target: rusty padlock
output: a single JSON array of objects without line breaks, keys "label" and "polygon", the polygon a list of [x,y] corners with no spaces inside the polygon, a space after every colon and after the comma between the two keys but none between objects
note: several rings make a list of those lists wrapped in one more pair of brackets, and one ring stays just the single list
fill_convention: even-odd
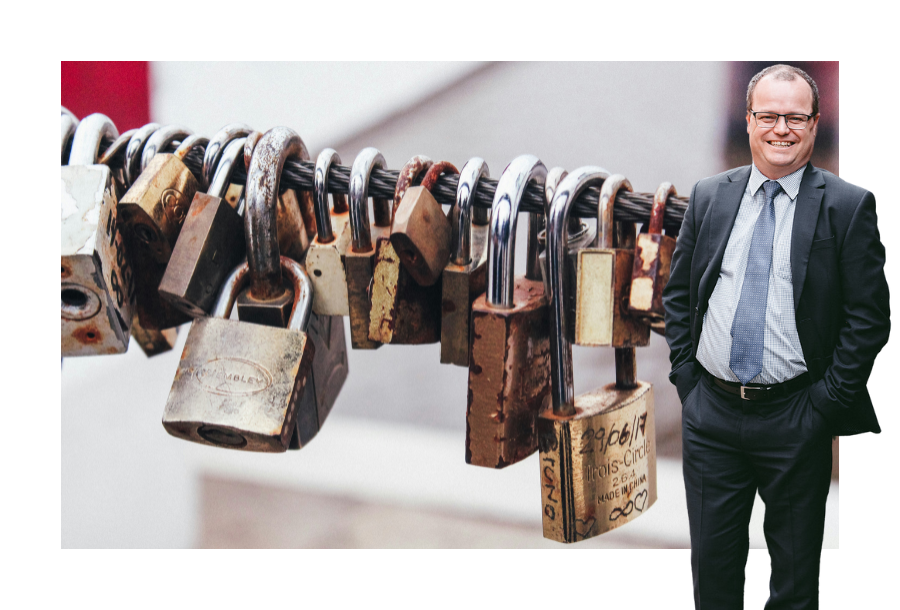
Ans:
[{"label": "rusty padlock", "polygon": [[344,194],[332,193],[333,205],[330,212],[328,202],[328,178],[330,169],[333,163],[341,164],[341,159],[335,150],[326,147],[317,158],[314,177],[314,192],[317,234],[310,244],[306,258],[306,268],[314,287],[315,296],[312,310],[319,315],[349,315],[349,306],[347,280],[344,269],[344,258],[350,245],[349,209]]},{"label": "rusty padlock", "polygon": [[549,328],[547,300],[541,281],[514,276],[514,261],[516,224],[520,202],[528,183],[535,182],[542,186],[548,173],[542,162],[534,155],[522,155],[513,160],[504,171],[498,183],[493,202],[488,252],[487,292],[476,299],[472,309],[472,341],[469,361],[467,423],[465,459],[467,463],[500,469],[524,459],[537,450],[536,419],[541,407],[549,401]]},{"label": "rusty padlock", "polygon": [[576,170],[561,183],[551,205],[547,233],[547,263],[551,308],[551,357],[552,403],[541,412],[538,422],[543,531],[546,538],[566,543],[579,541],[619,527],[645,513],[657,499],[655,417],[652,385],[636,380],[634,348],[616,348],[616,382],[574,398],[571,342],[567,339],[565,317],[570,315],[563,296],[565,290],[573,288],[564,273],[568,218],[572,205],[582,191],[590,185],[607,184],[605,171],[597,167],[584,167]]},{"label": "rusty padlock", "polygon": [[211,317],[199,318],[193,322],[166,405],[162,424],[169,434],[185,440],[226,448],[265,452],[285,452],[297,430],[297,419],[309,416],[297,410],[308,384],[315,348],[305,330],[311,311],[311,286],[301,264],[281,256],[279,268],[292,282],[293,305],[287,328],[278,328],[228,319],[238,293],[250,279],[250,267],[246,262],[237,267],[224,283]]},{"label": "rusty padlock", "polygon": [[127,350],[131,330],[135,295],[132,269],[118,218],[116,195],[112,174],[107,166],[96,163],[101,140],[117,138],[117,131],[110,118],[98,113],[84,118],[76,128],[68,164],[61,167],[61,351],[62,357],[121,353]]},{"label": "rusty padlock", "polygon": [[[440,341],[441,285],[437,283],[424,287],[415,281],[403,264],[390,238],[379,238],[376,243],[376,255],[371,296],[372,303],[368,336],[370,340],[382,343],[403,344],[421,344],[434,343]],[[426,156],[415,156],[403,166],[396,184],[393,207],[396,211],[417,176],[437,168],[433,174],[432,184],[443,171],[457,171],[448,163],[434,164]]]},{"label": "rusty padlock", "polygon": [[476,157],[469,160],[462,169],[458,182],[456,199],[451,214],[451,254],[442,276],[441,335],[441,363],[468,367],[471,336],[471,307],[476,298],[486,291],[487,251],[490,218],[488,209],[474,206],[474,194],[480,179],[489,176],[489,169],[484,159]]},{"label": "rusty padlock", "polygon": [[672,255],[677,241],[671,236],[662,234],[666,201],[668,197],[677,195],[675,188],[670,182],[663,182],[656,190],[647,233],[638,234],[637,239],[629,300],[629,311],[661,334],[665,333],[665,312],[662,300],[662,293],[669,279]]},{"label": "rusty padlock", "polygon": [[220,286],[229,272],[243,259],[245,252],[244,226],[241,216],[223,198],[230,183],[233,171],[238,163],[243,163],[245,137],[239,137],[227,143],[216,159],[218,168],[206,193],[196,192],[159,287],[160,296],[175,307],[192,317],[201,317],[211,310]]},{"label": "rusty padlock", "polygon": [[[574,343],[587,346],[638,347],[649,345],[650,328],[628,312],[628,304],[634,255],[634,223],[613,223],[613,208],[616,195],[621,188],[631,191],[631,185],[624,176],[617,174],[605,179],[601,186],[598,206],[597,237],[598,243],[593,247],[581,249],[578,253],[575,332]],[[594,168],[601,173],[606,173],[602,168]]]},{"label": "rusty padlock", "polygon": [[351,331],[351,345],[353,349],[377,349],[382,344],[369,339],[370,314],[372,309],[371,288],[374,276],[376,249],[374,240],[389,237],[391,214],[391,201],[384,198],[374,198],[373,205],[374,224],[370,225],[368,210],[368,194],[369,182],[373,168],[386,169],[385,159],[377,149],[369,147],[362,150],[356,157],[352,166],[349,187],[349,196],[351,243],[344,260],[348,291],[349,320]]}]

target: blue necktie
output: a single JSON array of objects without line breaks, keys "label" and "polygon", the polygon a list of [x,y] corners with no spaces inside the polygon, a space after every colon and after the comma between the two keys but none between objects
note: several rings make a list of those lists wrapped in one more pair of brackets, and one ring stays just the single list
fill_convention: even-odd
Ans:
[{"label": "blue necktie", "polygon": [[772,263],[775,226],[774,198],[781,188],[777,181],[765,181],[763,185],[766,197],[766,205],[760,213],[753,232],[747,264],[740,295],[731,330],[732,342],[729,366],[741,383],[745,384],[758,375],[762,370],[766,310],[770,271]]}]

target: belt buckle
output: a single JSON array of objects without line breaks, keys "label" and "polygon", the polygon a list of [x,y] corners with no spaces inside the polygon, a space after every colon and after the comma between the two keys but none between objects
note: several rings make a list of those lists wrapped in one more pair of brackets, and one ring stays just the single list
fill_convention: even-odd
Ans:
[{"label": "belt buckle", "polygon": [[745,395],[745,390],[753,390],[758,388],[755,388],[742,385],[740,388],[740,398],[744,400],[751,400],[750,398]]}]

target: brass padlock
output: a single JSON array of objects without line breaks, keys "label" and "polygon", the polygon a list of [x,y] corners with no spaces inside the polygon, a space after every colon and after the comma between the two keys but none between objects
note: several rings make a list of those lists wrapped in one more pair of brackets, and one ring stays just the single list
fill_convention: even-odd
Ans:
[{"label": "brass padlock", "polygon": [[[621,188],[631,191],[631,185],[624,176],[617,174],[608,177],[602,183],[598,205],[597,238],[599,247],[584,248],[578,252],[575,332],[574,343],[587,346],[636,347],[649,345],[650,328],[628,312],[628,304],[634,255],[634,223],[613,223],[613,208],[616,195]],[[601,168],[593,168],[598,175],[607,173]]]},{"label": "brass padlock", "polygon": [[368,210],[368,186],[373,168],[386,169],[385,159],[377,149],[369,147],[362,150],[356,157],[352,166],[349,187],[349,203],[351,242],[344,259],[348,291],[349,320],[351,331],[351,345],[353,349],[378,349],[382,344],[369,339],[370,314],[372,309],[371,288],[374,276],[376,250],[374,241],[389,235],[391,215],[391,202],[384,198],[374,198],[373,205],[374,224],[370,225]]},{"label": "brass padlock", "polygon": [[662,300],[662,293],[669,279],[672,254],[675,248],[676,241],[672,236],[662,234],[666,201],[668,197],[678,195],[672,183],[665,182],[660,185],[655,194],[647,233],[640,233],[637,237],[629,301],[629,311],[649,325],[658,333],[665,335],[665,312]]},{"label": "brass padlock", "polygon": [[308,324],[312,301],[311,286],[301,264],[281,256],[279,268],[293,283],[293,307],[287,328],[277,328],[228,319],[238,293],[250,279],[250,267],[246,262],[237,267],[224,283],[211,317],[198,318],[192,324],[163,415],[163,426],[169,434],[185,440],[226,448],[265,452],[283,452],[288,448],[297,428],[297,419],[307,417],[307,413],[298,413],[298,407],[306,389],[315,349],[305,329]]},{"label": "brass padlock", "polygon": [[333,207],[329,213],[328,198],[328,178],[330,169],[333,163],[341,164],[341,159],[335,150],[328,148],[321,152],[317,159],[314,177],[314,191],[317,234],[310,244],[306,259],[306,267],[314,287],[314,297],[313,310],[316,314],[329,316],[334,315],[345,316],[349,315],[349,306],[347,280],[344,269],[344,258],[350,243],[349,210],[344,194],[332,193]]},{"label": "brass padlock", "polygon": [[500,469],[524,459],[537,450],[536,419],[542,406],[549,401],[549,326],[546,294],[540,281],[514,276],[514,261],[516,226],[519,205],[527,185],[532,182],[543,184],[548,170],[534,155],[522,155],[513,160],[504,171],[498,183],[493,202],[488,251],[487,292],[477,298],[472,307],[472,341],[469,361],[466,448],[466,463]]},{"label": "brass padlock", "polygon": [[117,137],[117,131],[111,120],[102,114],[92,114],[82,120],[75,131],[69,163],[61,167],[61,351],[62,357],[121,353],[127,350],[131,330],[135,295],[132,269],[117,214],[117,203],[112,174],[107,166],[96,164],[101,139]]},{"label": "brass padlock", "polygon": [[212,179],[207,193],[196,192],[159,287],[160,296],[175,307],[192,317],[201,317],[211,310],[220,286],[229,272],[243,259],[245,252],[244,226],[241,216],[223,198],[229,185],[233,171],[237,163],[243,163],[245,137],[240,137],[229,142],[217,157],[218,169]]},{"label": "brass padlock", "polygon": [[395,207],[390,240],[403,266],[416,283],[422,286],[431,286],[437,282],[450,257],[451,225],[441,206],[430,192],[440,175],[450,172],[456,174],[460,173],[451,163],[443,161],[431,166],[426,173],[420,186],[408,187],[398,203],[395,196]]},{"label": "brass padlock", "polygon": [[[377,239],[371,299],[372,303],[368,336],[370,340],[382,343],[405,344],[421,344],[434,343],[440,341],[440,317],[441,285],[436,283],[429,286],[423,286],[417,283],[403,264],[389,237]],[[432,168],[433,162],[425,156],[416,156],[404,165],[397,180],[392,210],[397,210],[407,191],[413,184],[416,177]],[[452,168],[450,164],[439,164],[434,180],[440,172]]]},{"label": "brass padlock", "polygon": [[571,343],[565,335],[565,317],[570,315],[563,296],[568,284],[564,270],[569,212],[579,193],[592,184],[607,183],[604,170],[597,167],[584,167],[575,171],[561,183],[551,205],[547,233],[547,262],[551,308],[551,369],[552,403],[541,412],[538,423],[543,532],[545,537],[560,542],[575,542],[607,532],[633,520],[648,510],[657,499],[655,417],[652,385],[636,380],[634,348],[616,348],[616,382],[574,398]]},{"label": "brass padlock", "polygon": [[476,157],[468,161],[460,173],[455,204],[451,212],[451,249],[450,260],[443,270],[442,283],[440,363],[468,366],[471,335],[471,312],[473,301],[486,290],[487,248],[489,229],[489,209],[474,206],[474,194],[480,179],[489,176],[489,169],[484,159]]}]

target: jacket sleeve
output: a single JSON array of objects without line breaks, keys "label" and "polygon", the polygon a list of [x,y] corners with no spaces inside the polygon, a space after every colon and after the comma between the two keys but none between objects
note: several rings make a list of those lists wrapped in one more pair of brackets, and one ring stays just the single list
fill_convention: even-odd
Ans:
[{"label": "jacket sleeve", "polygon": [[811,386],[810,396],[814,406],[830,420],[851,407],[857,394],[864,389],[873,366],[875,357],[886,343],[890,332],[889,291],[884,272],[885,250],[878,233],[874,194],[865,191],[850,221],[838,261],[844,321],[839,331],[831,365],[825,371],[822,379]]},{"label": "jacket sleeve", "polygon": [[663,302],[665,309],[666,339],[670,349],[670,360],[672,367],[669,377],[670,381],[676,385],[679,396],[682,402],[700,379],[700,367],[693,355],[691,331],[691,316],[690,289],[692,260],[697,236],[696,209],[697,183],[692,190],[688,206],[681,225],[671,263],[670,277],[663,293]]}]

